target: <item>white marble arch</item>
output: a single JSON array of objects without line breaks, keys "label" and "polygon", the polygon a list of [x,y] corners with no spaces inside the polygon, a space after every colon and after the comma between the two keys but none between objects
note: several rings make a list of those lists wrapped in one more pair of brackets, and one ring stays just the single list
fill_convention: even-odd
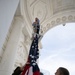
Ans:
[{"label": "white marble arch", "polygon": [[20,9],[24,10],[21,12],[23,12],[22,15],[24,14],[24,16],[27,22],[29,21],[30,24],[29,24],[31,28],[31,22],[33,22],[34,18],[37,17],[40,19],[41,24],[41,28],[43,31],[43,35],[50,29],[55,26],[61,24],[71,22],[75,22],[75,13],[74,15],[75,11],[75,0],[22,0],[21,3],[22,8]]},{"label": "white marble arch", "polygon": [[[31,41],[32,31],[33,33],[32,26],[32,22],[33,22],[35,17],[38,17],[40,19],[42,34],[43,35],[49,30],[55,26],[62,24],[71,22],[75,22],[75,0],[20,0],[19,6],[18,7],[16,13],[14,13],[14,19],[15,17],[14,21],[17,21],[12,25],[11,26],[7,36],[6,41],[3,45],[2,51],[3,51],[1,56],[0,57],[0,74],[3,75],[10,75],[11,71],[12,73],[12,69],[14,65],[14,62],[17,67],[17,64],[22,65],[22,63],[26,61],[26,59],[24,59],[24,57],[27,58],[28,52]],[[25,52],[24,49],[25,49],[27,53],[24,54],[27,56],[22,55],[24,56],[21,56],[20,55],[24,52]],[[23,62],[20,62],[18,59],[20,58],[23,57],[23,61],[22,59]],[[12,48],[12,52],[14,53],[11,54],[9,53]],[[13,58],[14,55],[14,59],[16,57],[16,62]],[[15,39],[14,41],[15,38],[14,36],[16,36],[16,41]],[[20,51],[20,50],[22,50],[21,54]],[[12,68],[10,67],[12,64]],[[20,56],[21,57],[17,58],[19,56]],[[12,46],[10,45],[11,43],[12,45]],[[13,50],[16,49],[16,51]],[[6,60],[7,62],[7,63],[5,62]],[[13,48],[11,47],[14,46]],[[13,38],[14,38],[13,40],[12,38]],[[16,29],[13,29],[14,28]],[[13,43],[14,42],[14,45]]]}]

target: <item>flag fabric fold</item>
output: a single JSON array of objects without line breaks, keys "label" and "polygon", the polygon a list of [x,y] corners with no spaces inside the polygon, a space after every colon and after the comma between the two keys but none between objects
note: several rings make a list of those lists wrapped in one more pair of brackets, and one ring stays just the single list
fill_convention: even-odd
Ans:
[{"label": "flag fabric fold", "polygon": [[37,33],[33,40],[31,45],[29,53],[27,62],[24,67],[24,69],[21,75],[40,75],[40,70],[37,63],[37,59],[39,58],[39,54],[38,43],[38,38],[39,40]]}]

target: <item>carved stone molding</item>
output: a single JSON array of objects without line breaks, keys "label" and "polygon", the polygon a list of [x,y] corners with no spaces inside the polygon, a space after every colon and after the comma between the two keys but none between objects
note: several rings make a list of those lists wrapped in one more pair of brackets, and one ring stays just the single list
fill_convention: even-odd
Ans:
[{"label": "carved stone molding", "polygon": [[67,17],[65,16],[63,16],[62,19],[63,22],[66,21]]},{"label": "carved stone molding", "polygon": [[29,36],[28,35],[24,35],[24,43],[28,45],[29,43]]},{"label": "carved stone molding", "polygon": [[50,17],[47,15],[51,14],[49,13],[50,11],[49,6],[51,6],[47,3],[49,3],[49,0],[30,0],[32,1],[27,0],[27,10],[28,14],[32,21],[34,21],[32,20],[36,17],[38,17],[42,23],[46,18]]},{"label": "carved stone molding", "polygon": [[18,46],[18,48],[16,58],[15,64],[19,63],[18,64],[18,65],[22,65],[22,67],[25,63],[26,62],[28,53],[27,52],[22,42],[20,42]]},{"label": "carved stone molding", "polygon": [[71,15],[69,15],[68,18],[68,20],[73,20],[73,16]]},{"label": "carved stone molding", "polygon": [[59,19],[58,17],[56,20],[57,23],[60,23],[61,21],[60,17]]},{"label": "carved stone molding", "polygon": [[6,48],[7,44],[9,40],[9,38],[13,28],[13,20],[10,26],[7,34],[4,42],[1,50],[2,52],[0,59],[0,61],[1,61],[3,54]]},{"label": "carved stone molding", "polygon": [[67,1],[63,0],[53,0],[52,2],[53,8],[53,12],[54,14],[59,12],[63,11],[67,10],[66,11],[70,9],[75,9],[75,4],[74,3],[75,1],[73,0],[65,0]]},{"label": "carved stone molding", "polygon": [[[43,34],[47,32],[46,31],[49,29],[47,28],[51,28],[57,25],[65,22],[66,23],[71,21],[72,23],[74,21],[74,17],[75,7],[75,3],[74,5],[75,0],[65,0],[67,1],[63,0],[22,0],[24,1],[23,4],[25,4],[21,6],[25,6],[21,8],[24,8],[25,17],[26,19],[25,20],[30,22],[30,19],[32,23],[35,17],[38,17],[40,20],[41,24],[42,28],[41,28],[43,32]],[[59,15],[56,14],[60,14],[61,15]],[[58,15],[57,16],[56,16],[54,15]],[[49,26],[46,26],[47,25]]]},{"label": "carved stone molding", "polygon": [[75,22],[75,16],[73,15],[67,15],[69,16],[65,15],[65,16],[58,17],[55,19],[54,17],[54,20],[50,21],[43,27],[42,26],[43,34],[44,36],[44,32],[45,33],[51,28],[57,25],[70,22]]},{"label": "carved stone molding", "polygon": [[54,25],[55,23],[55,21],[51,21],[51,25]]}]

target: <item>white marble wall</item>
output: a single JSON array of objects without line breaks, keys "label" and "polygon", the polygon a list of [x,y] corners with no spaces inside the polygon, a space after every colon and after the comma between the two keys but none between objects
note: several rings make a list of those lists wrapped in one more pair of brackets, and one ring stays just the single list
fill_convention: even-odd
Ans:
[{"label": "white marble wall", "polygon": [[5,40],[7,34],[10,27],[12,21],[17,7],[19,2],[19,0],[13,0],[11,3],[11,0],[0,0],[0,50],[1,50]]},{"label": "white marble wall", "polygon": [[9,37],[7,45],[2,57],[2,59],[0,63],[0,75],[11,75],[11,74],[13,70],[16,57],[17,53],[17,49],[20,38],[21,32],[22,32],[22,28],[24,24],[23,23],[22,18],[18,17],[15,17],[13,24],[13,28],[11,33]]}]

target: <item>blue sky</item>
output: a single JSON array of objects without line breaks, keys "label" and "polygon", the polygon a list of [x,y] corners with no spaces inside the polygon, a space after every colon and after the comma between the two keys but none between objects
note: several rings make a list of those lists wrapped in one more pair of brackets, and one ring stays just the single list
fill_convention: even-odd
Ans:
[{"label": "blue sky", "polygon": [[51,29],[44,35],[42,40],[41,40],[43,48],[41,49],[40,50],[40,59],[39,64],[40,68],[50,71],[50,75],[54,75],[55,72],[58,67],[63,66],[61,67],[66,67],[70,72],[71,75],[75,75],[75,69],[74,71],[75,67],[75,23],[67,23],[65,26],[61,25],[59,25]]}]

